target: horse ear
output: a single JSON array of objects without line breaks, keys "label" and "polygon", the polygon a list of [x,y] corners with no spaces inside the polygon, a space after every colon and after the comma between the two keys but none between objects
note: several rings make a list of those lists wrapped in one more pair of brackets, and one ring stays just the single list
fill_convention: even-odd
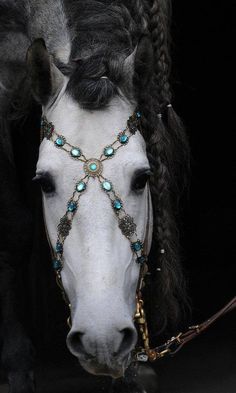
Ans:
[{"label": "horse ear", "polygon": [[45,43],[43,39],[36,39],[29,48],[27,54],[27,60],[28,72],[31,84],[32,92],[34,97],[37,101],[43,105],[46,105],[51,97],[53,97],[56,92],[63,83],[63,74],[59,70],[54,64],[51,57],[48,52]]},{"label": "horse ear", "polygon": [[140,80],[138,83],[145,87],[151,76],[153,72],[153,49],[151,39],[147,36],[142,36],[133,52],[125,59],[124,63],[124,67],[126,74],[131,75],[133,80],[134,77],[135,79],[135,75],[138,75]]}]

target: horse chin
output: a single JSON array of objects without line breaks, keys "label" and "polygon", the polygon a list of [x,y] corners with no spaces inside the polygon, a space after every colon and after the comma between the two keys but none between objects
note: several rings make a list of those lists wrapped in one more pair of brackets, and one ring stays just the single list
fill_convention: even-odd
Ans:
[{"label": "horse chin", "polygon": [[117,379],[123,377],[126,369],[127,367],[128,362],[124,362],[124,364],[109,364],[111,365],[97,363],[96,360],[87,360],[85,361],[80,359],[79,361],[82,367],[89,373],[93,375],[100,376],[108,376],[114,378],[112,379]]}]

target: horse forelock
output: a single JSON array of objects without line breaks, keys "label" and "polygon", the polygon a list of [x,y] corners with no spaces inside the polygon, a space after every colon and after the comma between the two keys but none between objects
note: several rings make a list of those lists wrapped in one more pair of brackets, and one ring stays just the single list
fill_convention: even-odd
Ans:
[{"label": "horse forelock", "polygon": [[76,8],[74,0],[65,2],[69,23],[73,27],[71,30],[72,43],[70,61],[67,68],[62,67],[62,71],[67,72],[70,78],[68,85],[68,91],[70,95],[84,107],[90,109],[96,109],[106,105],[118,92],[118,89],[121,85],[124,74],[123,64],[125,59],[132,51],[137,42],[137,28],[135,29],[133,20],[126,8],[106,2],[100,2],[93,0],[76,2]]}]

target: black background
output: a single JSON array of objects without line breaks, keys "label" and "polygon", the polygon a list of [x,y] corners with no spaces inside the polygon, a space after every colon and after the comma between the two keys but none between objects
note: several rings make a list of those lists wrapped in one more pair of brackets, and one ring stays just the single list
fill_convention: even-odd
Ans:
[{"label": "black background", "polygon": [[186,255],[184,264],[189,282],[189,293],[192,299],[193,311],[196,315],[214,311],[235,294],[235,208],[235,150],[233,135],[235,131],[235,105],[234,88],[235,70],[234,51],[236,34],[234,21],[236,8],[236,4],[226,2],[223,6],[209,1],[199,4],[200,2],[174,1],[173,18],[173,71],[175,99],[175,105],[184,120],[189,138],[192,152],[192,171],[189,202],[186,202],[184,220],[184,231],[185,237],[183,244]]},{"label": "black background", "polygon": [[[188,133],[192,152],[192,172],[189,196],[184,199],[182,234],[183,263],[188,284],[188,291],[192,305],[192,318],[189,322],[200,323],[219,309],[235,295],[236,270],[235,265],[235,224],[236,220],[235,197],[235,147],[233,135],[235,131],[235,85],[234,81],[236,65],[234,59],[236,32],[235,24],[236,16],[236,1],[214,2],[209,0],[200,2],[173,0],[173,11],[172,43],[174,106],[183,119]],[[27,325],[29,332],[40,349],[39,354],[47,359],[38,365],[38,391],[46,393],[53,392],[95,392],[106,391],[106,382],[99,378],[89,377],[80,369],[79,375],[83,377],[83,382],[77,381],[78,369],[75,360],[64,350],[66,329],[64,322],[66,311],[54,283],[53,275],[48,262],[48,250],[42,230],[38,228],[33,247],[33,259],[30,271],[30,291],[33,297],[27,300],[28,308],[24,314],[29,316]],[[236,393],[236,365],[235,352],[236,333],[235,312],[225,317],[201,337],[198,338],[173,359],[161,360],[155,367],[160,377],[161,393]],[[34,218],[42,223],[41,210],[37,209]]]},{"label": "black background", "polygon": [[[173,27],[172,31],[173,47],[173,72],[175,99],[175,105],[185,123],[190,142],[192,154],[192,170],[189,201],[185,201],[185,211],[183,223],[184,234],[183,249],[185,254],[184,265],[188,282],[188,292],[192,300],[193,322],[197,323],[207,318],[235,296],[235,272],[235,221],[236,217],[235,202],[235,148],[234,144],[235,120],[235,45],[236,31],[235,27],[236,3],[232,1],[220,2],[206,1],[202,2],[182,1],[173,1]],[[188,347],[176,358],[161,365],[163,380],[163,392],[171,392],[232,393],[236,391],[236,361],[235,357],[236,341],[236,321],[235,312],[223,319]]]}]

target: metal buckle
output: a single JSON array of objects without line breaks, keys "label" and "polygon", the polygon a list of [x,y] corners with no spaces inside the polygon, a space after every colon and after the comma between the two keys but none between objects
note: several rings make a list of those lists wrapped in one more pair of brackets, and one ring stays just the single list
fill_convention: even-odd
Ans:
[{"label": "metal buckle", "polygon": [[170,349],[166,349],[160,352],[161,353],[156,353],[157,357],[156,355],[156,359],[154,359],[154,360],[162,358],[171,353],[171,350]]},{"label": "metal buckle", "polygon": [[198,333],[200,333],[200,326],[198,325],[193,325],[195,326],[191,326],[187,329],[192,330],[194,330]]},{"label": "metal buckle", "polygon": [[143,363],[148,362],[149,358],[147,354],[144,352],[138,352],[136,355],[136,360]]}]

